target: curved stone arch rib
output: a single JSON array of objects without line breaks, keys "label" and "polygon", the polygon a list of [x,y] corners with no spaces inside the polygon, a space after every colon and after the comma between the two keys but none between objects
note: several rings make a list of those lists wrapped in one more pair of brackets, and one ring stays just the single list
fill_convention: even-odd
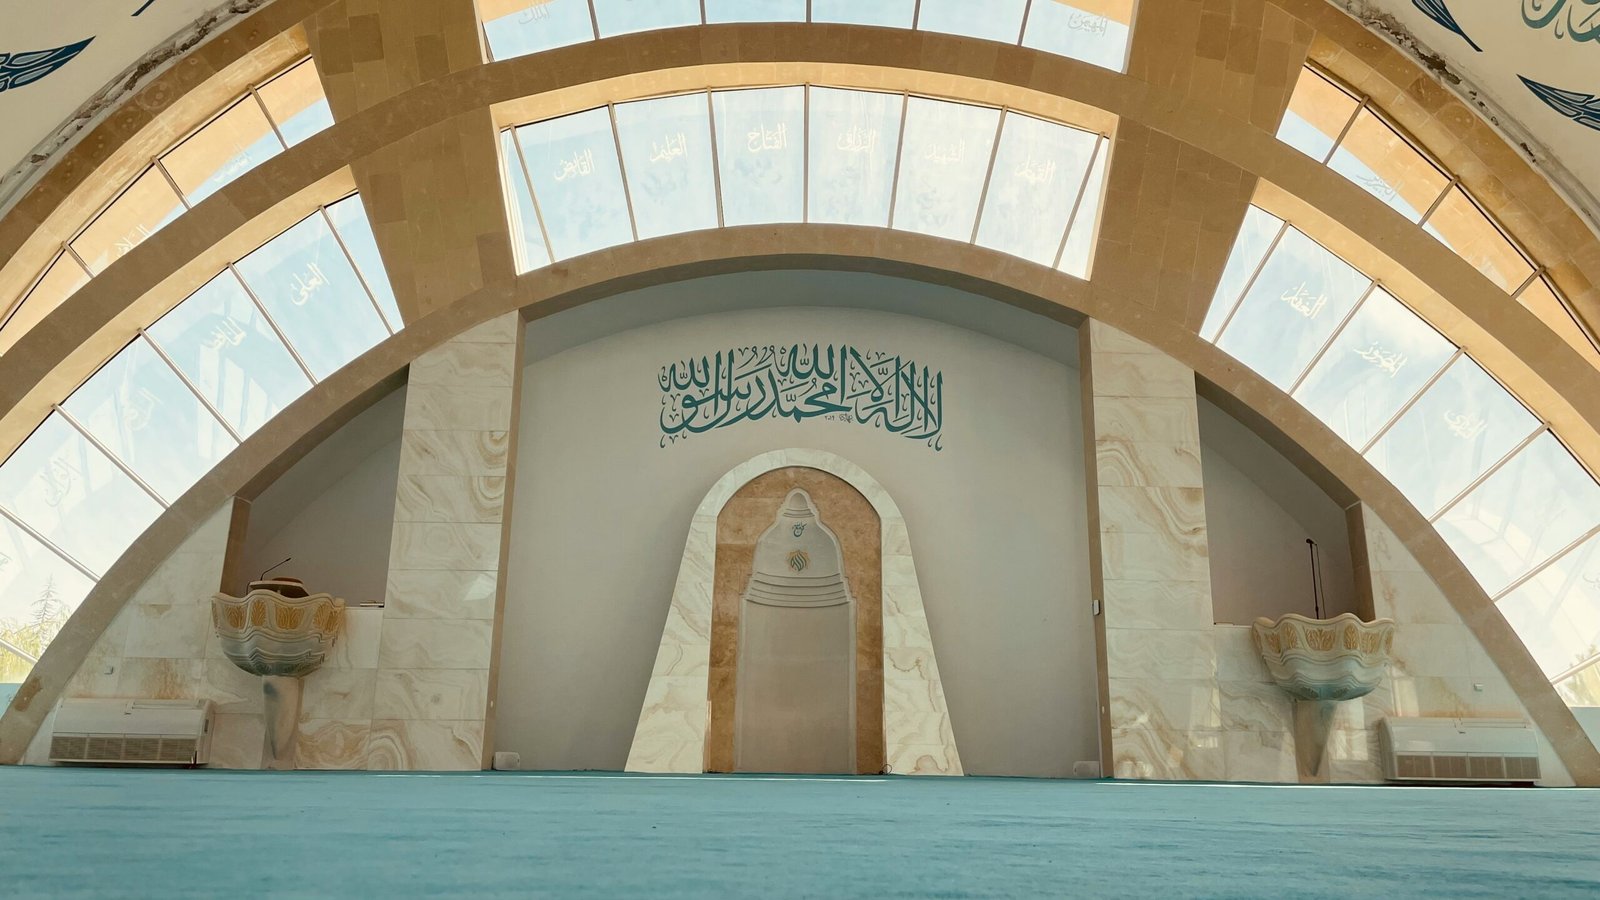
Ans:
[{"label": "curved stone arch rib", "polygon": [[631,289],[737,271],[803,268],[874,272],[954,287],[1076,325],[1086,316],[1099,319],[1173,356],[1216,388],[1212,397],[1282,437],[1281,450],[1319,472],[1325,488],[1346,504],[1362,499],[1389,523],[1481,642],[1580,785],[1600,785],[1600,754],[1498,610],[1433,526],[1363,458],[1281,390],[1171,318],[1143,305],[1135,294],[1087,282],[980,247],[909,233],[878,233],[849,226],[791,224],[688,233],[631,244],[569,260],[558,270],[535,270],[508,284],[486,286],[422,317],[312,389],[245,442],[169,509],[106,574],[40,661],[0,721],[0,764],[17,762],[67,682],[136,587],[219,505],[237,493],[249,497],[349,418],[396,387],[409,361],[462,331],[518,308],[533,319]]},{"label": "curved stone arch rib", "polygon": [[[1001,105],[1059,120],[1060,104],[1103,110],[1201,149],[1291,193],[1361,234],[1455,309],[1445,309],[1452,339],[1469,348],[1557,429],[1581,458],[1600,459],[1600,394],[1590,389],[1600,376],[1527,310],[1507,303],[1502,291],[1465,261],[1350,182],[1265,133],[1240,123],[1220,128],[1218,114],[1194,104],[1166,105],[1162,94],[1134,94],[1130,76],[1021,48],[999,47],[991,61],[969,61],[955,52],[964,39],[919,32],[902,46],[873,29],[804,25],[759,27],[760,43],[743,26],[720,26],[701,42],[665,41],[665,33],[617,37],[594,43],[616,51],[598,66],[586,44],[493,63],[434,80],[344,120],[229,185],[113,265],[115,278],[95,278],[0,359],[0,454],[9,451],[63,393],[102,361],[71,348],[116,341],[104,329],[133,330],[123,312],[158,285],[161,261],[194,258],[263,210],[262,198],[298,192],[360,158],[468,109],[490,108],[500,125],[525,115],[525,98],[533,98],[553,112],[591,107],[596,99],[623,99],[648,80],[651,94],[716,82],[715,73],[739,73],[759,65],[776,77],[813,81],[834,72],[844,86],[887,86]],[[649,58],[650,71],[634,71],[624,60]],[[847,54],[826,38],[851,35]],[[659,45],[660,55],[639,57],[631,51]],[[773,32],[792,33],[794,41],[770,41]],[[53,395],[44,397],[37,386],[47,383]],[[750,60],[726,65],[724,57]]]},{"label": "curved stone arch rib", "polygon": [[859,466],[833,453],[815,449],[795,448],[765,452],[733,468],[711,487],[693,516],[661,641],[625,770],[632,772],[695,773],[703,772],[710,712],[708,701],[713,598],[718,514],[740,488],[764,473],[791,467],[813,468],[837,477],[862,494],[879,516],[882,542],[883,593],[884,733],[886,771],[901,774],[963,774],[932,644],[904,517],[888,492]]}]

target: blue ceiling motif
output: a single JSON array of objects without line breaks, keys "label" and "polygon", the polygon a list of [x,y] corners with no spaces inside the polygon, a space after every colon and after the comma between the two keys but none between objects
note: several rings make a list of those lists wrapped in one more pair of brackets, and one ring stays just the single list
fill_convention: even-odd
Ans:
[{"label": "blue ceiling motif", "polygon": [[1569,38],[1576,42],[1600,42],[1600,0],[1522,0],[1522,16],[1526,25],[1539,30],[1554,23],[1554,32],[1557,38]]},{"label": "blue ceiling motif", "polygon": [[52,49],[11,53],[0,52],[0,92],[25,86],[41,79],[59,69],[71,61],[95,39],[90,37],[76,43]]},{"label": "blue ceiling motif", "polygon": [[1518,77],[1533,94],[1561,115],[1591,129],[1600,130],[1600,96],[1556,88],[1519,75]]},{"label": "blue ceiling motif", "polygon": [[[1414,6],[1434,21],[1462,38],[1477,52],[1483,52],[1481,48],[1467,35],[1455,19],[1444,0],[1413,0]],[[1529,3],[1537,0],[1528,0]]]}]

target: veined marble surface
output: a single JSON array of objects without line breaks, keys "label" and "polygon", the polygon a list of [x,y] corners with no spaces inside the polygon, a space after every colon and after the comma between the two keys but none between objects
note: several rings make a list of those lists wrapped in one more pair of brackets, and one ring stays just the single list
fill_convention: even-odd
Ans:
[{"label": "veined marble surface", "polygon": [[718,513],[739,488],[761,474],[792,466],[815,468],[843,479],[862,494],[879,514],[883,550],[884,722],[887,769],[896,774],[963,774],[923,607],[905,519],[885,490],[861,468],[829,452],[810,449],[788,449],[762,454],[735,467],[712,487],[698,508],[691,526],[663,635],[626,766],[627,771],[697,773],[704,770],[709,688],[712,593]]}]

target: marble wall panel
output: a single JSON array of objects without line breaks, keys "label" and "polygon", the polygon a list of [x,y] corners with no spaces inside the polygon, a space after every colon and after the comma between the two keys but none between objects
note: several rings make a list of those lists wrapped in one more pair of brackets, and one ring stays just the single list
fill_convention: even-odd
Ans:
[{"label": "marble wall panel", "polygon": [[411,385],[407,390],[406,407],[406,424],[414,430],[429,431],[475,431],[488,432],[509,430],[512,413],[509,398],[511,391],[508,386]]},{"label": "marble wall panel", "polygon": [[261,715],[239,714],[219,714],[216,718],[212,739],[210,768],[259,770],[262,761],[265,727]]},{"label": "marble wall panel", "polygon": [[1096,438],[1095,445],[1097,480],[1098,485],[1166,486],[1198,489],[1203,486],[1199,440],[1176,442],[1135,441],[1121,438]]},{"label": "marble wall panel", "polygon": [[391,619],[466,619],[493,620],[495,613],[497,572],[438,570],[398,570],[389,572],[384,617]]},{"label": "marble wall panel", "polygon": [[1210,630],[1167,630],[1107,628],[1107,662],[1110,678],[1210,680],[1217,678],[1217,663],[1213,635]]},{"label": "marble wall panel", "polygon": [[1103,584],[1103,614],[1108,628],[1129,629],[1184,629],[1195,630],[1209,628],[1212,612],[1209,583],[1198,581],[1131,581],[1120,579],[1104,579]]},{"label": "marble wall panel", "polygon": [[410,367],[387,587],[365,713],[368,736],[360,765],[378,769],[474,770],[485,768],[492,745],[493,721],[489,714],[495,688],[498,621],[507,509],[515,474],[508,466],[521,375],[521,319],[515,312],[476,327],[421,355]]},{"label": "marble wall panel", "polygon": [[474,770],[482,768],[484,725],[483,719],[460,721],[376,719],[372,721],[367,749],[366,768],[378,770],[431,771],[451,771]]},{"label": "marble wall panel", "polygon": [[372,720],[364,717],[355,720],[325,719],[302,720],[299,724],[296,745],[296,766],[302,769],[361,770],[368,768],[368,746]]},{"label": "marble wall panel", "polygon": [[377,669],[340,669],[324,668],[304,678],[301,711],[301,721],[328,719],[355,720],[372,718],[374,714],[374,693]]},{"label": "marble wall panel", "polygon": [[394,526],[390,559],[390,571],[413,569],[457,571],[495,571],[499,563],[501,525],[475,522],[413,522],[397,521]]},{"label": "marble wall panel", "polygon": [[395,521],[437,523],[463,522],[470,523],[499,523],[503,515],[505,484],[504,476],[403,475],[398,478]]},{"label": "marble wall panel", "polygon": [[507,473],[510,442],[510,430],[468,431],[431,430],[411,429],[405,434],[402,443],[399,471],[403,475],[503,475]]},{"label": "marble wall panel", "polygon": [[494,623],[483,620],[426,619],[394,619],[383,623],[377,666],[383,669],[483,669],[488,665]]},{"label": "marble wall panel", "polygon": [[372,711],[373,718],[412,720],[481,720],[486,716],[489,673],[487,669],[414,669],[392,670],[386,669],[378,673]]},{"label": "marble wall panel", "polygon": [[346,607],[343,630],[324,664],[324,668],[363,669],[375,669],[378,665],[380,643],[386,611],[380,608],[352,608]]}]

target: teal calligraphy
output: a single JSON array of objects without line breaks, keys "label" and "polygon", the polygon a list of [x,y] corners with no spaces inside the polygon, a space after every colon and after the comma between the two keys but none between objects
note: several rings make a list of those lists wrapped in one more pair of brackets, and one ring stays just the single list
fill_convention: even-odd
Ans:
[{"label": "teal calligraphy", "polygon": [[1600,42],[1600,0],[1522,0],[1522,14],[1525,24],[1532,28],[1541,29],[1553,24],[1555,37],[1568,38],[1576,42]]},{"label": "teal calligraphy", "polygon": [[898,355],[848,345],[794,344],[739,347],[662,366],[657,381],[662,394],[659,422],[662,448],[694,435],[744,422],[786,417],[797,422],[817,418],[867,425],[894,435],[922,442],[936,451],[942,450],[943,373]]}]

